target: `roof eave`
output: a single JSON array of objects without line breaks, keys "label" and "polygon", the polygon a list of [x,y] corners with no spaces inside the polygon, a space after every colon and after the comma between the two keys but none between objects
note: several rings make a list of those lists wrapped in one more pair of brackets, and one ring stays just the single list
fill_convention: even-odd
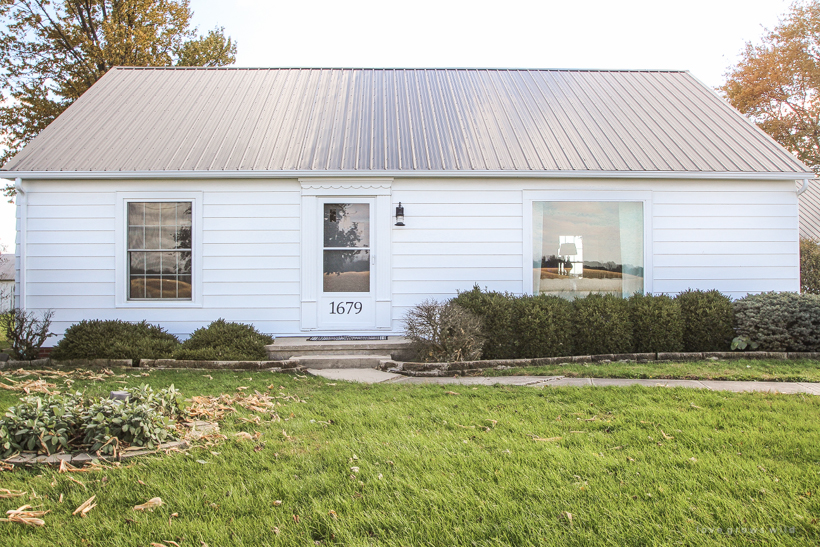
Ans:
[{"label": "roof eave", "polygon": [[693,171],[610,171],[582,170],[517,171],[507,170],[426,170],[408,171],[402,170],[386,171],[326,171],[284,170],[270,171],[256,170],[228,171],[224,170],[202,171],[0,171],[0,178],[35,180],[127,179],[266,179],[321,178],[481,178],[588,178],[611,179],[663,179],[782,180],[799,180],[816,177],[813,172],[715,172]]}]

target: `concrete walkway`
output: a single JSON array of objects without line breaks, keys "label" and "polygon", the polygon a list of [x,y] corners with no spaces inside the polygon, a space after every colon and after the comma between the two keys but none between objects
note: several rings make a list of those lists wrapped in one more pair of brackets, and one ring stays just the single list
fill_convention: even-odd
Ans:
[{"label": "concrete walkway", "polygon": [[649,387],[682,387],[707,389],[715,391],[750,392],[756,391],[789,394],[799,393],[820,395],[820,383],[747,381],[672,380],[585,378],[568,378],[561,376],[438,377],[411,377],[370,369],[309,369],[308,373],[328,379],[366,383],[436,384],[445,385],[492,385],[496,384],[533,387],[564,386],[620,386],[641,385]]}]

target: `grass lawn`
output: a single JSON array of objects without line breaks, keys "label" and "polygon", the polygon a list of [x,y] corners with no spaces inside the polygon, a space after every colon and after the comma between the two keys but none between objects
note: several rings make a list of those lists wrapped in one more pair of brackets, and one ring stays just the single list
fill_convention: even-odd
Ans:
[{"label": "grass lawn", "polygon": [[565,364],[531,367],[519,367],[502,370],[490,370],[481,374],[487,376],[534,375],[561,375],[569,377],[628,378],[663,379],[700,379],[707,380],[815,382],[820,382],[820,361],[812,360],[738,360],[736,361],[705,361],[674,363],[670,362],[628,363],[615,362],[609,363]]},{"label": "grass lawn", "polygon": [[[47,469],[0,472],[0,488],[28,491],[26,498],[0,499],[0,513],[27,503],[50,511],[44,529],[0,522],[0,545],[26,546],[81,545],[145,546],[173,541],[182,546],[283,545],[720,545],[736,544],[808,545],[820,543],[820,428],[820,397],[655,388],[554,388],[382,385],[368,386],[260,372],[154,371],[144,378],[134,369],[124,369],[104,382],[77,381],[72,388],[100,394],[145,382],[158,389],[173,383],[187,396],[236,392],[238,386],[296,397],[280,399],[279,421],[255,425],[241,420],[254,414],[243,410],[222,422],[222,433],[262,432],[259,442],[230,440],[217,445],[162,457],[150,456],[118,469],[69,474]],[[153,512],[135,512],[132,507],[158,495],[165,504]],[[93,494],[98,504],[84,519],[70,513]],[[0,389],[0,411],[14,404],[19,394]]]}]

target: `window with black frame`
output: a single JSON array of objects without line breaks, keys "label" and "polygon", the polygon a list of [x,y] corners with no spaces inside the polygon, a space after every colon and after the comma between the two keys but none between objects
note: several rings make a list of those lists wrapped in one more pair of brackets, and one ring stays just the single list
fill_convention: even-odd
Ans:
[{"label": "window with black frame", "polygon": [[129,202],[127,211],[128,223],[128,300],[192,300],[192,202]]}]

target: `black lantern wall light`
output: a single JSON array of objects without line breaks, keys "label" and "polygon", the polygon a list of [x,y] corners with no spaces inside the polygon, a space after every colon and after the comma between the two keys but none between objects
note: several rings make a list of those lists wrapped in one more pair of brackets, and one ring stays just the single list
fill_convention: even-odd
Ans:
[{"label": "black lantern wall light", "polygon": [[405,226],[404,221],[404,209],[400,201],[399,204],[396,208],[395,213],[396,221],[395,226]]}]

